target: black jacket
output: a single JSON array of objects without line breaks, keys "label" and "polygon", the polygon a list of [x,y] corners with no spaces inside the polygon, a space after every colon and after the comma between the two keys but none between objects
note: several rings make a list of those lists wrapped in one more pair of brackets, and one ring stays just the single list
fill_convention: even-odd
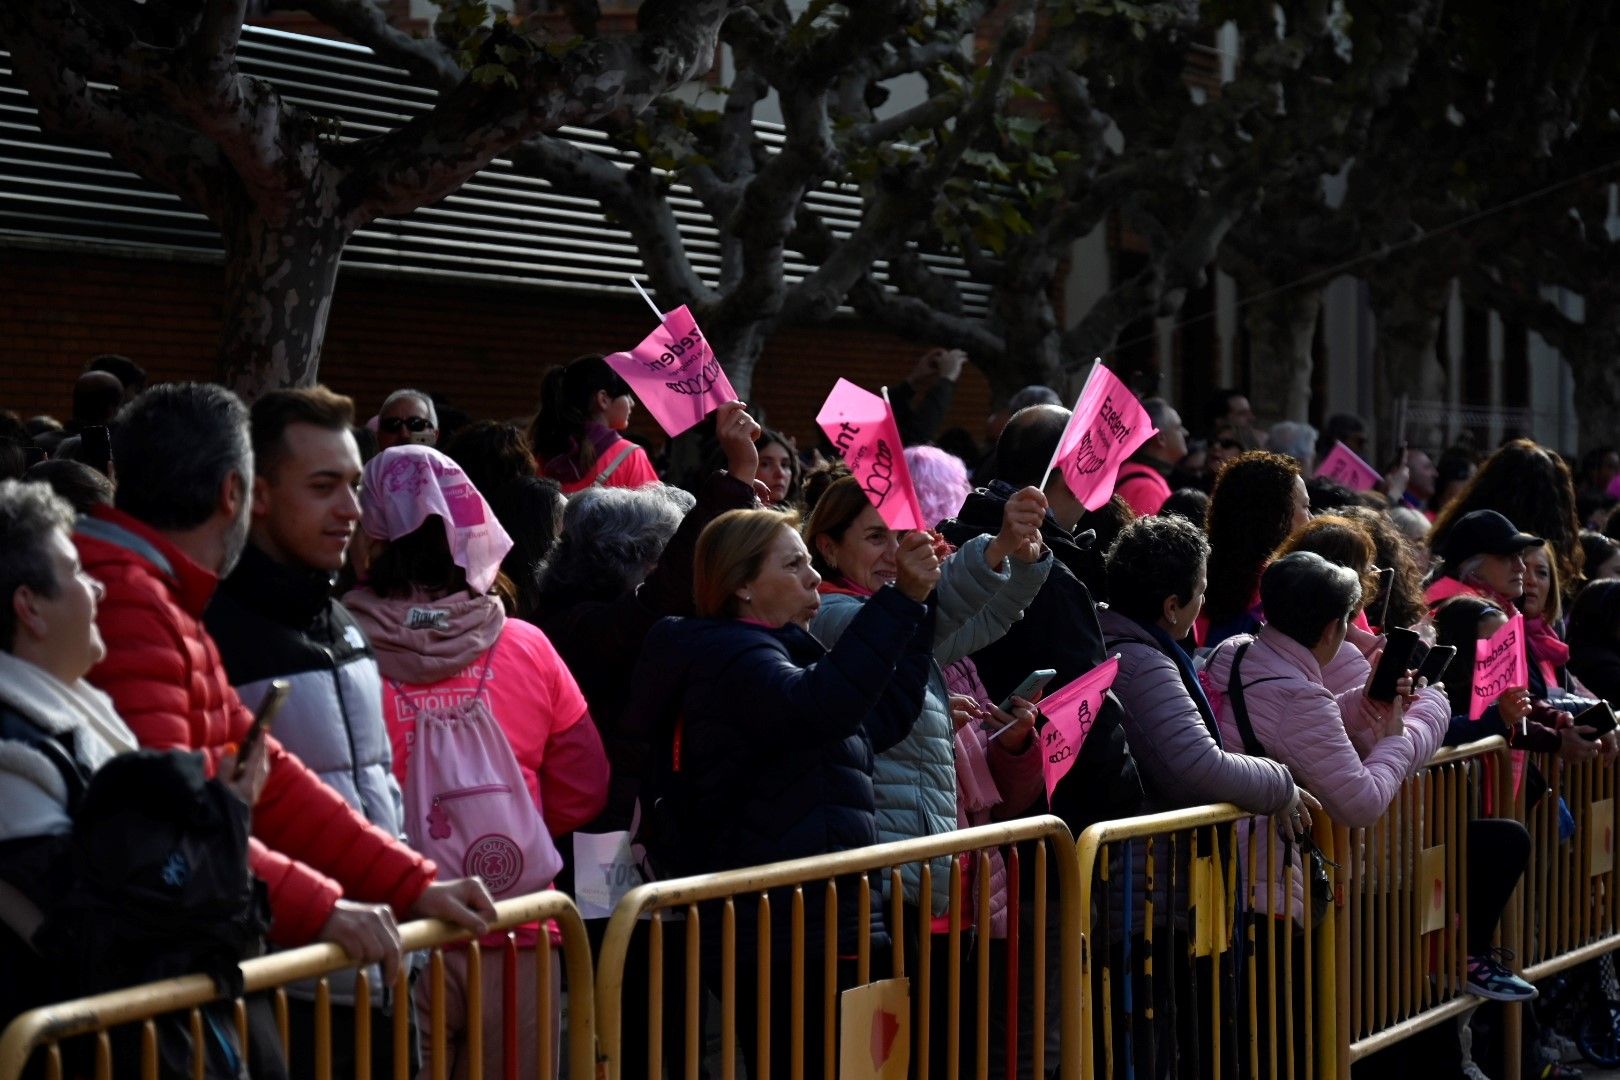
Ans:
[{"label": "black jacket", "polygon": [[929,669],[932,628],[927,609],[887,586],[868,602],[830,652],[798,626],[771,629],[732,619],[666,619],[650,631],[634,678],[635,694],[626,720],[650,733],[647,740],[668,758],[680,796],[678,814],[681,848],[675,861],[680,872],[717,871],[862,847],[877,842],[872,772],[874,755],[902,741],[920,712]]},{"label": "black jacket", "polygon": [[1579,644],[1572,646],[1567,670],[1595,695],[1613,704],[1620,702],[1620,651],[1604,645]]},{"label": "black jacket", "polygon": [[[991,700],[999,700],[1011,692],[1033,670],[1049,668],[1057,672],[1049,687],[1056,691],[1103,662],[1107,656],[1095,604],[1076,571],[1085,565],[1086,551],[1079,541],[1048,516],[1042,534],[1056,561],[1043,587],[1024,614],[1003,637],[972,656]],[[1050,811],[1063,819],[1076,836],[1094,822],[1144,813],[1143,788],[1125,737],[1122,706],[1109,694],[1073,767],[1059,784],[1050,802]],[[995,533],[1000,530],[1004,508],[1014,489],[999,480],[970,494],[957,518],[940,525],[945,537],[957,546],[982,533]]]},{"label": "black jacket", "polygon": [[373,823],[397,838],[403,835],[403,806],[399,786],[392,770],[392,750],[382,713],[382,681],[371,646],[353,616],[331,594],[330,575],[277,563],[250,543],[233,573],[222,581],[203,618],[219,649],[231,683],[249,707],[258,705],[273,678],[286,679],[291,685],[290,696],[275,721],[275,735],[281,744]]}]

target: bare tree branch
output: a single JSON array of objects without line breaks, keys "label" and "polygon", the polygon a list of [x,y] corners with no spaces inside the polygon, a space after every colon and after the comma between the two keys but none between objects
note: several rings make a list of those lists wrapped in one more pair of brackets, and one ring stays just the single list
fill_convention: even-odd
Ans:
[{"label": "bare tree branch", "polygon": [[431,37],[418,38],[394,26],[375,0],[298,0],[299,7],[351,38],[368,46],[383,60],[407,71],[422,84],[442,91],[453,88],[466,76],[447,48]]}]

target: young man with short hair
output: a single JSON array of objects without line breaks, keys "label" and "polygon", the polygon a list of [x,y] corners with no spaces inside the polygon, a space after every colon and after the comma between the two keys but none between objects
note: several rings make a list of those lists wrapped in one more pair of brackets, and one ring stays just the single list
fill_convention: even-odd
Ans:
[{"label": "young man with short hair", "polygon": [[[250,708],[262,700],[273,679],[286,679],[292,690],[274,725],[279,741],[365,818],[391,836],[403,839],[402,803],[381,710],[382,690],[378,667],[367,640],[347,610],[332,597],[332,586],[360,517],[356,489],[362,469],[352,432],[353,401],[322,386],[267,392],[251,410],[252,446],[255,460],[249,540],[235,569],[222,581],[204,616],[207,627],[217,644],[231,684]],[[293,1060],[304,1060],[314,1041],[313,987],[299,986],[288,996]],[[391,1075],[392,1016],[382,993],[373,1011],[373,1061],[379,1075]],[[332,1025],[334,1072],[353,1073],[352,1023],[340,1022]],[[353,979],[332,981],[334,1008],[353,1007]]]}]

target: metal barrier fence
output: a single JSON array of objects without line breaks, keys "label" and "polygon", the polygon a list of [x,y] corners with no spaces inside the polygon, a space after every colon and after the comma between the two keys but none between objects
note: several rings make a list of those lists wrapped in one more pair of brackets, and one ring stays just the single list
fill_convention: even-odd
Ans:
[{"label": "metal barrier fence", "polygon": [[[159,1018],[185,1014],[193,1077],[204,1076],[205,1007],[220,997],[209,977],[194,974],[32,1010],[15,1019],[0,1036],[0,1080],[18,1080],[36,1057],[47,1080],[82,1074],[112,1080],[115,1066],[114,1036],[135,1035],[141,1078],[154,1080],[159,1070]],[[469,1077],[486,1076],[485,1061],[501,1054],[505,1068],[487,1075],[551,1075],[553,1067],[553,950],[543,929],[535,949],[518,949],[510,933],[502,949],[466,944],[465,1035],[460,1050]],[[325,943],[277,953],[243,962],[244,996],[233,1001],[234,1028],[243,1049],[251,1051],[248,997],[270,991],[284,1054],[288,1037],[287,985],[304,980],[315,980],[315,1038],[311,1060],[288,1060],[289,1076],[331,1080],[332,1041],[341,1034],[334,1023],[329,976],[346,971],[354,974],[356,1000],[367,997],[367,977],[339,947]],[[596,1037],[590,950],[582,921],[571,899],[560,892],[544,892],[500,902],[492,931],[509,931],[540,920],[551,920],[561,933],[563,969],[570,989],[564,1074],[574,1080],[594,1078]],[[415,921],[399,928],[406,950],[431,950],[424,988],[416,996],[426,1002],[427,1073],[436,1080],[449,1075],[453,1026],[447,1022],[446,947],[467,942],[468,933],[436,921]],[[520,1018],[512,1005],[522,952],[534,953],[536,1046],[535,1070],[521,1070],[512,1050]],[[500,1027],[505,1045],[499,1050],[484,1045],[482,965],[498,958],[503,967]],[[403,971],[396,983],[392,1039],[395,1080],[408,1078],[407,1020],[412,994]],[[350,1008],[356,1077],[371,1078],[376,1035],[371,1031],[371,1010]],[[87,1061],[69,1072],[64,1060],[78,1049]]]},{"label": "metal barrier fence", "polygon": [[[1497,738],[1443,751],[1405,784],[1378,823],[1352,830],[1318,817],[1313,833],[1326,858],[1331,901],[1313,904],[1307,865],[1260,820],[1226,805],[1096,824],[1074,842],[1060,819],[1034,818],[819,857],[644,885],[625,895],[608,923],[594,971],[585,927],[570,898],[552,891],[500,903],[497,931],[551,919],[560,930],[568,993],[566,1077],[695,1076],[716,1056],[720,1078],[735,1077],[740,1042],[750,1078],[836,1076],[841,1034],[887,1010],[892,1027],[875,1033],[886,1052],[903,1049],[912,1076],[1043,1075],[1055,1045],[1062,1078],[1182,1075],[1348,1078],[1351,1063],[1464,1012],[1477,1000],[1464,992],[1469,935],[1469,870],[1487,808],[1506,809],[1529,830],[1529,865],[1496,935],[1523,960],[1525,976],[1537,981],[1620,947],[1620,902],[1613,858],[1620,782],[1612,766],[1533,757],[1516,792],[1512,756]],[[443,923],[415,922],[401,928],[407,950],[432,950],[415,992],[430,1078],[450,1074],[449,968],[463,968],[465,1024],[458,1048],[467,1075],[528,1075],[511,1048],[532,1007],[536,1074],[547,1075],[553,1060],[554,950],[542,932],[534,949],[480,947]],[[158,1018],[180,1014],[191,1037],[193,1075],[201,1076],[205,1007],[219,996],[206,976],[187,976],[39,1009],[17,1018],[0,1037],[0,1080],[18,1080],[30,1062],[49,1080],[69,1075],[158,1075]],[[282,1048],[288,1047],[288,985],[316,979],[312,1055],[289,1061],[291,1075],[331,1080],[333,1042],[351,1036],[356,1076],[370,1077],[373,1051],[390,1039],[396,1077],[407,1076],[407,1009],[395,1008],[391,1031],[374,1033],[368,1009],[336,1011],[326,976],[349,971],[363,999],[368,979],[336,946],[322,944],[244,962],[245,992],[228,1013],[243,1044],[251,1037],[247,999],[271,991]],[[1505,1010],[1506,1080],[1518,1077],[1519,1009]],[[535,998],[518,1011],[513,984],[532,952]],[[946,875],[946,915],[920,918],[918,904]],[[1005,872],[1005,925],[995,919],[988,881]],[[138,1046],[137,1065],[127,1069],[119,1038]],[[500,993],[494,1031],[477,1022]],[[1560,802],[1574,821],[1573,837],[1559,834]],[[844,990],[871,991],[853,1011]],[[394,989],[396,1002],[411,1000],[403,974]],[[712,1025],[705,1022],[706,997],[719,1003]],[[491,983],[479,971],[495,962],[502,974]]]},{"label": "metal barrier fence", "polygon": [[[1522,903],[1518,949],[1527,977],[1537,981],[1620,948],[1620,902],[1614,862],[1614,842],[1617,825],[1617,771],[1597,759],[1571,766],[1548,755],[1531,755],[1515,803],[1516,813],[1531,833],[1530,860],[1519,893]],[[1575,831],[1568,839],[1561,838],[1559,824],[1561,802],[1569,810]],[[1527,806],[1538,779],[1546,783],[1546,796]]]},{"label": "metal barrier fence", "polygon": [[1339,1014],[1346,1035],[1339,1064],[1346,1073],[1349,1064],[1431,1026],[1460,1015],[1479,1000],[1465,993],[1468,929],[1469,838],[1479,829],[1485,805],[1507,805],[1484,798],[1486,790],[1505,779],[1503,739],[1495,737],[1438,752],[1426,767],[1405,782],[1385,814],[1370,828],[1334,829],[1344,911],[1340,940]]},{"label": "metal barrier fence", "polygon": [[1230,806],[1210,806],[1103,823],[1086,830],[1078,844],[1082,907],[1089,915],[1081,1013],[1085,1076],[1162,1075],[1348,1077],[1351,1062],[1462,1012],[1476,999],[1466,998],[1468,834],[1482,804],[1483,785],[1498,782],[1505,743],[1497,737],[1439,753],[1427,767],[1406,781],[1377,824],[1349,830],[1317,815],[1313,836],[1325,855],[1330,894],[1312,899],[1308,859],[1273,837],[1268,823]]},{"label": "metal barrier fence", "polygon": [[[596,999],[607,1077],[661,1076],[667,1058],[672,1076],[696,1077],[701,1066],[704,994],[719,1002],[719,1076],[736,1076],[736,1045],[741,1040],[750,1079],[835,1076],[841,1043],[874,1060],[904,1047],[912,1075],[956,1078],[970,1049],[973,1076],[1016,1075],[1027,1062],[1034,1076],[1046,1075],[1049,1022],[1056,1025],[1061,1077],[1080,1077],[1078,986],[1082,946],[1079,890],[1072,836],[1057,817],[1039,817],[823,856],[642,885],[625,895],[611,917],[599,956]],[[1002,855],[1008,887],[1006,937],[965,931],[993,925],[990,889],[976,887],[994,874],[992,852]],[[937,873],[948,873],[948,910],[944,918],[920,918],[908,897],[928,897]],[[882,911],[890,942],[874,949],[873,910]],[[853,1006],[841,989],[866,987],[874,994]],[[889,1013],[883,1030],[861,1037],[879,1010]],[[1008,1032],[992,1053],[992,1027]],[[965,886],[966,859],[972,859],[973,889]],[[1056,957],[1049,957],[1048,932],[1058,938]],[[887,1067],[903,1076],[904,1068],[891,1059]]]}]

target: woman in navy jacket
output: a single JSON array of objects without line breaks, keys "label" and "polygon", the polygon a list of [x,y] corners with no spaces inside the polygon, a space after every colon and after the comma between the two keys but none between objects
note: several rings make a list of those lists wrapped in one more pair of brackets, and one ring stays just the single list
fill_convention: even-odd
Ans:
[{"label": "woman in navy jacket", "polygon": [[[905,738],[921,708],[931,649],[930,615],[924,603],[939,576],[938,562],[927,534],[910,533],[901,544],[898,584],[880,589],[829,652],[802,627],[818,607],[818,579],[792,517],[763,509],[724,513],[704,530],[696,548],[694,590],[699,619],[665,619],[648,634],[635,676],[630,718],[654,730],[655,776],[662,766],[671,773],[642,794],[643,811],[652,817],[652,854],[674,873],[709,872],[857,848],[877,842],[872,772],[874,755]],[[786,893],[772,896],[772,1074],[790,1075],[789,1011],[773,1004],[790,1001],[790,910]],[[823,929],[822,889],[805,889],[805,1076],[820,1072]],[[756,903],[737,903],[736,1002],[752,1002],[759,941]],[[852,886],[840,887],[838,954],[853,955],[857,943]],[[757,1044],[754,1008],[739,1003],[736,1026],[751,1061]],[[719,980],[720,935],[703,935],[705,977]],[[883,942],[880,905],[872,906],[873,944]]]}]

